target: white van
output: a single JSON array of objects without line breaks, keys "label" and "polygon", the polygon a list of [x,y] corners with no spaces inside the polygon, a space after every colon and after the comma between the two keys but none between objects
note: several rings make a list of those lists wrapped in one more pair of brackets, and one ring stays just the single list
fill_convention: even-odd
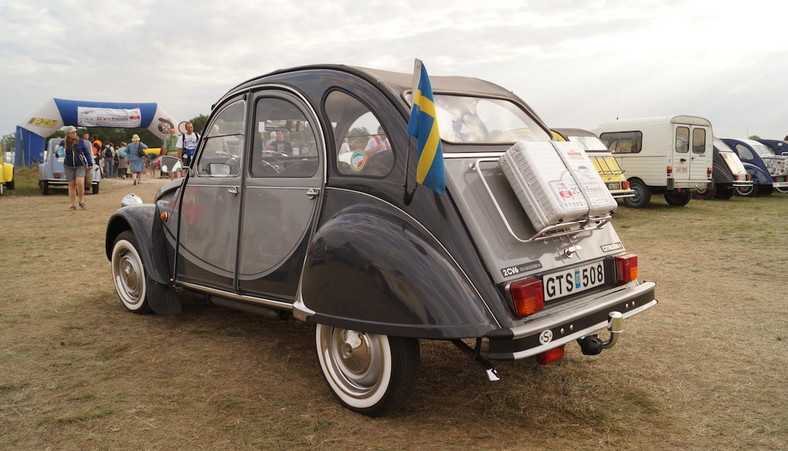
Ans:
[{"label": "white van", "polygon": [[603,123],[593,131],[609,148],[629,180],[631,189],[635,191],[635,196],[623,199],[626,205],[633,208],[640,208],[649,204],[651,194],[663,194],[669,205],[682,206],[689,202],[695,189],[704,188],[712,182],[713,152],[713,135],[711,123],[707,119],[695,116],[677,115],[663,117],[610,121]]}]

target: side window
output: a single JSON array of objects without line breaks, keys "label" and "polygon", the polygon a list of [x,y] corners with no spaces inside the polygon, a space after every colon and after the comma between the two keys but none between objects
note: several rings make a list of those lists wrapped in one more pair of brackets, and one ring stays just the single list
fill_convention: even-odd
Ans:
[{"label": "side window", "polygon": [[693,130],[692,152],[696,154],[704,154],[706,146],[706,130],[701,128],[697,128]]},{"label": "side window", "polygon": [[251,169],[251,176],[256,177],[312,177],[317,171],[319,164],[317,144],[313,126],[305,114],[296,105],[282,98],[264,97],[258,100],[255,107],[254,125],[256,132],[254,140]]},{"label": "side window", "polygon": [[379,177],[387,175],[391,170],[394,164],[394,154],[386,132],[379,120],[368,107],[355,98],[341,91],[334,91],[328,97],[325,104],[325,109],[334,128],[335,146],[337,153],[337,169],[341,174]]},{"label": "side window", "polygon": [[689,127],[677,127],[675,137],[675,151],[679,153],[687,153],[689,150]]},{"label": "side window", "polygon": [[742,144],[737,144],[736,149],[741,160],[746,160],[751,161],[755,158],[749,148]]},{"label": "side window", "polygon": [[239,176],[242,158],[244,125],[244,101],[238,101],[226,107],[216,115],[206,129],[205,134],[202,138],[203,146],[196,171],[198,176],[218,177]]},{"label": "side window", "polygon": [[631,132],[613,132],[603,133],[599,136],[602,141],[609,149],[613,153],[621,154],[634,153],[639,153],[642,149],[642,132],[638,131],[633,131]]}]

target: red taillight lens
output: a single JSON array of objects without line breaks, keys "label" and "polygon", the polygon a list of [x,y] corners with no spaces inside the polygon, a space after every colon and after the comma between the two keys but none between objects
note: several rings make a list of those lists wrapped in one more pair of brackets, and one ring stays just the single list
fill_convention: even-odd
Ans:
[{"label": "red taillight lens", "polygon": [[546,365],[560,359],[564,356],[564,349],[565,345],[563,345],[541,353],[537,355],[537,363],[540,365]]},{"label": "red taillight lens", "polygon": [[733,175],[734,181],[738,181],[739,179],[739,175],[737,174],[735,174]]},{"label": "red taillight lens", "polygon": [[749,181],[753,180],[752,179],[752,178],[751,174],[747,174],[746,176],[746,180]]},{"label": "red taillight lens", "polygon": [[542,310],[544,307],[543,288],[542,281],[533,277],[529,277],[515,282],[510,285],[510,291],[514,306],[515,312],[518,316],[526,316]]},{"label": "red taillight lens", "polygon": [[60,179],[61,175],[60,173],[54,173],[54,178],[56,179]]},{"label": "red taillight lens", "polygon": [[707,178],[712,178],[712,169],[711,167],[707,167]]},{"label": "red taillight lens", "polygon": [[622,189],[630,189],[630,183],[629,181],[626,181],[622,182]]},{"label": "red taillight lens", "polygon": [[636,254],[629,253],[621,255],[615,257],[617,280],[618,285],[627,283],[637,279],[638,273],[638,258]]},{"label": "red taillight lens", "polygon": [[673,170],[672,166],[667,166],[666,169],[667,176],[670,177],[672,176],[672,172]]}]

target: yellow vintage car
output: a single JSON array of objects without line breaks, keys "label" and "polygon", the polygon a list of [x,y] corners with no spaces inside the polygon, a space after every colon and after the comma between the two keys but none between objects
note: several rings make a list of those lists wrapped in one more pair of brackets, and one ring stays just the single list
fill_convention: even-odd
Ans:
[{"label": "yellow vintage car", "polygon": [[5,152],[2,145],[2,142],[0,142],[0,195],[2,195],[5,189],[14,189],[14,165],[6,160]]},{"label": "yellow vintage car", "polygon": [[571,128],[560,128],[551,130],[555,138],[560,141],[569,141],[578,143],[584,148],[586,152],[600,176],[614,198],[623,198],[635,196],[635,192],[631,189],[622,169],[619,166],[612,154],[600,139],[591,132],[583,129]]}]

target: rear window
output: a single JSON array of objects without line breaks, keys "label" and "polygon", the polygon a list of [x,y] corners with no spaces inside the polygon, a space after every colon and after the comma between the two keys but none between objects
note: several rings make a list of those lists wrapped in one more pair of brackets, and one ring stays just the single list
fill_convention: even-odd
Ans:
[{"label": "rear window", "polygon": [[[471,143],[486,143],[528,141],[548,141],[552,138],[538,123],[516,104],[508,100],[456,95],[434,95],[434,101],[438,118],[439,129],[442,140],[460,144]],[[409,103],[412,95],[408,94],[406,97]]]}]

